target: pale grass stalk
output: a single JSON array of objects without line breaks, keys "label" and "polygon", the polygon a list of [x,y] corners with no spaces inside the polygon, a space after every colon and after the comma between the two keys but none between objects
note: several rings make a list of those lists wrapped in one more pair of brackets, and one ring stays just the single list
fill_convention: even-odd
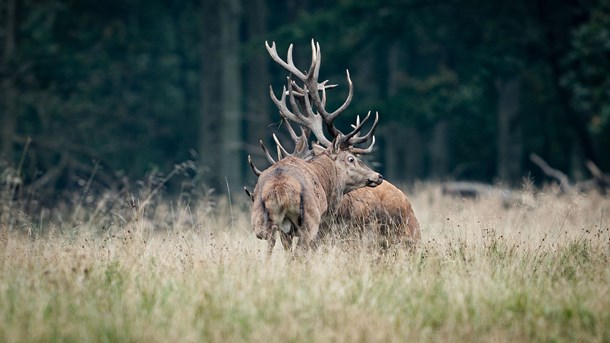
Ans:
[{"label": "pale grass stalk", "polygon": [[442,197],[438,185],[421,185],[410,196],[422,228],[422,242],[413,252],[396,245],[383,252],[366,239],[332,236],[308,257],[294,259],[277,246],[270,259],[266,258],[266,244],[252,235],[246,209],[220,198],[215,209],[177,205],[161,200],[145,214],[123,222],[112,212],[131,218],[124,203],[83,208],[83,214],[93,212],[87,225],[74,232],[45,220],[47,232],[29,239],[16,228],[7,229],[0,256],[0,342],[49,341],[175,342],[228,341],[235,342],[336,341],[398,342],[475,341],[503,342],[528,341],[577,341],[604,342],[610,340],[610,268],[609,199],[594,194],[561,196],[548,192],[523,195],[531,198],[527,205],[505,208],[497,198],[470,200]]}]

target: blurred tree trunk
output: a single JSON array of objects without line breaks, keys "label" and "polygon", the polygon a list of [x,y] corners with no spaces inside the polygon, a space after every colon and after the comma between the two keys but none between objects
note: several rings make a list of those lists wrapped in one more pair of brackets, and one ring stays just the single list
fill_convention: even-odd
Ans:
[{"label": "blurred tree trunk", "polygon": [[414,128],[403,125],[399,123],[393,122],[385,125],[379,132],[383,138],[384,167],[383,172],[384,176],[389,180],[396,181],[412,181],[417,178],[421,177],[423,166],[423,146],[421,136]]},{"label": "blurred tree trunk", "polygon": [[217,167],[220,163],[220,143],[218,131],[220,114],[222,113],[221,71],[220,40],[220,27],[219,12],[220,0],[202,0],[202,17],[203,21],[202,32],[201,100],[201,123],[199,135],[199,146],[200,164],[204,171],[204,180],[209,186],[216,187],[220,186]]},{"label": "blurred tree trunk", "polygon": [[255,151],[259,151],[257,142],[260,140],[267,140],[271,135],[267,128],[271,120],[279,122],[279,118],[270,118],[268,113],[269,109],[269,90],[270,78],[268,66],[268,62],[269,58],[264,47],[264,35],[266,32],[267,12],[266,1],[262,0],[252,0],[245,3],[245,19],[247,23],[248,39],[254,46],[254,50],[247,64],[246,85],[247,93],[246,136],[246,141],[251,145],[257,147]]},{"label": "blurred tree trunk", "polygon": [[[550,68],[553,85],[558,95],[558,101],[564,109],[564,114],[576,137],[576,143],[580,145],[580,150],[583,155],[583,160],[593,161],[595,164],[599,164],[598,155],[594,146],[593,139],[587,125],[585,118],[573,105],[571,101],[572,96],[568,88],[562,82],[563,71],[562,62],[566,55],[566,43],[565,38],[570,36],[569,33],[582,19],[578,11],[574,10],[580,6],[577,1],[568,2],[562,6],[557,6],[556,2],[545,0],[538,0],[534,2],[537,16],[544,35],[544,42],[547,50],[544,55]],[[564,13],[560,13],[563,9]]]},{"label": "blurred tree trunk", "polygon": [[[386,177],[391,180],[402,181],[413,180],[421,175],[423,163],[422,143],[420,134],[414,129],[399,123],[392,123],[386,126],[383,132],[386,141],[384,154],[384,158],[386,162],[385,169]],[[402,44],[394,43],[388,47],[387,72],[387,96],[391,98],[397,95],[399,86],[400,80],[404,72],[402,69],[407,58]]]},{"label": "blurred tree trunk", "polygon": [[394,181],[401,178],[400,171],[398,166],[397,151],[398,145],[403,144],[396,139],[397,135],[397,125],[394,123],[389,123],[379,129],[377,134],[381,134],[383,145],[382,144],[383,152],[383,165],[380,170],[386,179]]},{"label": "blurred tree trunk", "polygon": [[13,82],[13,71],[11,67],[13,60],[13,56],[16,46],[16,0],[7,0],[4,22],[5,37],[3,47],[2,59],[0,62],[0,78],[1,82],[0,95],[0,121],[1,125],[0,138],[0,158],[5,158],[10,161],[12,156],[12,140],[15,133],[16,125],[16,109],[15,98],[16,94]]},{"label": "blurred tree trunk", "polygon": [[508,80],[504,80],[500,79],[496,80],[496,89],[498,93],[497,118],[497,128],[498,132],[497,137],[497,176],[500,181],[511,183],[519,179],[521,170],[522,139],[520,126],[518,122],[519,118],[521,85],[519,77],[515,77]]},{"label": "blurred tree trunk", "polygon": [[444,120],[441,120],[434,125],[432,136],[432,141],[430,145],[430,175],[434,178],[442,178],[448,174],[449,156],[449,145],[448,140],[449,126],[448,122]]},{"label": "blurred tree trunk", "polygon": [[404,132],[405,141],[402,147],[402,152],[404,163],[404,179],[407,181],[411,181],[423,177],[423,174],[424,146],[422,137],[416,128],[410,126],[405,128]]},{"label": "blurred tree trunk", "polygon": [[221,51],[220,49],[221,67],[222,107],[220,133],[220,170],[221,182],[225,180],[232,191],[240,191],[243,183],[243,163],[244,159],[241,152],[243,147],[242,134],[241,82],[239,54],[241,5],[239,0],[220,1]]},{"label": "blurred tree trunk", "polygon": [[[403,178],[400,166],[399,150],[404,143],[397,137],[404,137],[399,134],[399,125],[396,123],[387,123],[380,132],[384,137],[385,142],[383,149],[385,165],[383,167],[383,174],[387,179],[396,181]],[[387,50],[387,58],[385,62],[387,63],[387,70],[385,70],[386,77],[386,81],[382,88],[385,89],[385,96],[389,98],[395,95],[398,89],[398,82],[400,70],[399,58],[399,48],[397,44],[393,44],[385,47]]]}]

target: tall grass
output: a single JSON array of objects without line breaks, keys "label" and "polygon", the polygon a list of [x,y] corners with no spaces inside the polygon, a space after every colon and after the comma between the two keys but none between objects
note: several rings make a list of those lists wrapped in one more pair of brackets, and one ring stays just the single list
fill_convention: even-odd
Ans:
[{"label": "tall grass", "polygon": [[422,241],[414,252],[395,247],[383,252],[357,240],[330,239],[308,258],[290,259],[278,245],[269,261],[265,258],[266,242],[257,240],[250,231],[247,203],[199,201],[197,206],[178,201],[152,199],[145,208],[138,207],[138,200],[110,195],[99,196],[95,202],[69,206],[28,216],[16,206],[5,209],[0,226],[0,342],[66,341],[73,342],[330,341],[419,341],[575,341],[610,342],[610,199],[595,194],[560,196],[551,190],[536,194],[525,192],[523,204],[506,209],[496,197],[472,200],[443,197],[436,185],[424,185],[412,192],[411,199],[422,228]]}]

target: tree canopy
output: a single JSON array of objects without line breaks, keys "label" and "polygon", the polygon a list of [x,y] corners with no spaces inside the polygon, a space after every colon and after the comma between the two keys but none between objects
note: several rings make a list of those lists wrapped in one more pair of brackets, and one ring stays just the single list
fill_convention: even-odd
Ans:
[{"label": "tree canopy", "polygon": [[0,57],[1,169],[21,167],[22,183],[48,190],[74,189],[96,169],[96,178],[107,185],[125,177],[138,179],[153,168],[168,173],[176,164],[189,160],[199,161],[201,181],[222,190],[252,181],[245,156],[258,154],[258,139],[270,142],[271,133],[278,131],[279,116],[269,99],[269,84],[277,90],[285,82],[286,72],[271,62],[263,42],[274,41],[283,53],[294,42],[296,65],[308,66],[310,39],[319,40],[323,58],[321,77],[339,85],[329,96],[329,107],[339,106],[347,92],[344,69],[349,69],[356,89],[353,104],[338,124],[347,128],[356,115],[379,110],[378,148],[373,162],[391,181],[408,182],[418,179],[468,179],[518,184],[524,177],[541,175],[527,158],[532,151],[575,178],[587,177],[585,163],[591,160],[603,170],[610,170],[610,6],[607,1],[537,1],[422,0],[295,2],[255,1],[138,1],[4,0],[0,6],[2,53]]}]

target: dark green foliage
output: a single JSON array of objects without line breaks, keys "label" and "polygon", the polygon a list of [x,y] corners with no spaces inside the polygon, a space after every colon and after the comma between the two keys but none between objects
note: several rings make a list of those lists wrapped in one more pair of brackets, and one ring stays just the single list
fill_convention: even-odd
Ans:
[{"label": "dark green foliage", "polygon": [[[537,1],[376,1],[337,0],[323,3],[265,3],[266,34],[252,34],[242,25],[241,67],[247,70],[254,55],[266,55],[263,40],[276,41],[282,54],[293,41],[297,64],[305,68],[309,62],[309,42],[312,37],[320,41],[324,60],[320,77],[340,86],[329,95],[329,109],[340,105],[346,93],[344,69],[349,68],[355,85],[355,97],[348,114],[337,122],[339,127],[348,128],[354,114],[379,110],[382,125],[403,125],[422,133],[421,153],[398,158],[417,158],[415,171],[406,173],[423,179],[435,174],[428,146],[439,122],[448,122],[444,150],[448,158],[448,177],[493,181],[498,174],[498,144],[518,144],[521,158],[521,176],[539,175],[538,169],[525,161],[530,151],[539,154],[552,165],[575,177],[585,177],[583,165],[590,158],[606,171],[610,169],[610,6],[604,1],[555,2]],[[46,175],[55,176],[39,187],[53,190],[78,187],[78,181],[90,176],[96,160],[102,167],[97,173],[110,185],[118,174],[138,178],[153,167],[169,172],[174,164],[191,158],[206,133],[201,130],[201,86],[211,80],[202,80],[202,66],[208,57],[202,46],[204,32],[202,3],[197,1],[84,1],[50,0],[18,2],[14,54],[0,59],[0,81],[17,96],[0,103],[0,112],[8,109],[11,100],[15,111],[7,114],[16,124],[14,137],[3,137],[0,146],[10,145],[9,154],[1,157],[16,166],[26,146],[26,137],[32,137],[21,172],[27,185]],[[514,78],[520,81],[519,111],[510,128],[520,133],[512,141],[498,142],[498,82]],[[232,137],[243,146],[243,156],[256,150],[257,139],[268,141],[270,137],[245,137]],[[270,79],[276,90],[285,82],[286,73],[269,61]],[[255,84],[242,82],[243,110]],[[4,23],[0,28],[2,47],[10,32]],[[274,108],[268,108],[270,123],[279,121]],[[0,5],[0,18],[9,16],[4,5]],[[217,173],[217,166],[203,166],[211,174]],[[241,22],[248,21],[248,11],[241,11]],[[198,155],[219,153],[214,151],[198,151]],[[384,151],[378,151],[377,159],[384,160]]]}]

